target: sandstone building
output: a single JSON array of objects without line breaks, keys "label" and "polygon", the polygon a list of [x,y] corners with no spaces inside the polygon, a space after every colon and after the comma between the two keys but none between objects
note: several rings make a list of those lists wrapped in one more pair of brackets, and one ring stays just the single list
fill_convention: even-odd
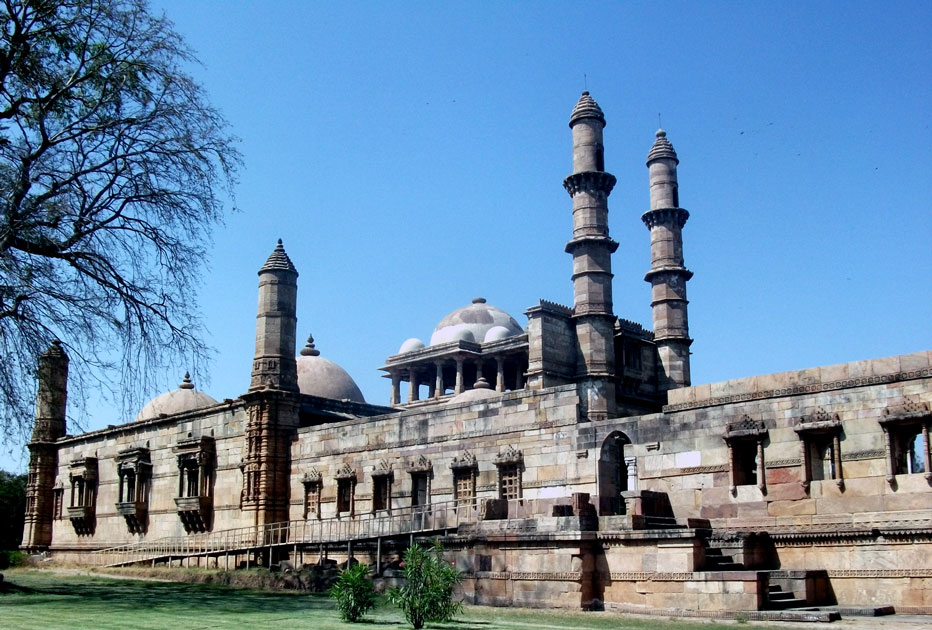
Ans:
[{"label": "sandstone building", "polygon": [[297,271],[280,242],[260,270],[255,358],[248,392],[219,402],[198,391],[186,376],[179,389],[153,399],[132,422],[80,435],[68,435],[65,422],[68,358],[57,342],[40,359],[38,399],[30,462],[24,548],[88,562],[191,563],[227,566],[284,558],[355,555],[383,568],[413,536],[443,536],[446,549],[466,574],[466,595],[479,603],[672,611],[757,611],[807,604],[892,605],[899,611],[932,613],[932,474],[929,431],[932,424],[932,351],[701,385],[691,384],[684,234],[689,213],[679,205],[676,151],[661,129],[647,155],[651,207],[641,216],[649,235],[653,331],[614,314],[611,256],[617,247],[608,230],[608,201],[616,179],[604,169],[602,109],[585,91],[570,115],[574,170],[563,183],[571,199],[573,230],[565,249],[572,259],[573,305],[542,301],[526,310],[526,326],[480,298],[443,318],[427,342],[409,338],[381,367],[390,383],[389,407],[367,403],[347,372],[321,355],[310,337],[296,358]]}]

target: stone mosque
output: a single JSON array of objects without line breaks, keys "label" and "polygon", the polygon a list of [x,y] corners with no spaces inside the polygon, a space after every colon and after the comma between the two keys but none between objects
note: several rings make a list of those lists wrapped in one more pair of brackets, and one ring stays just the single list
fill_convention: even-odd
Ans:
[{"label": "stone mosque", "polygon": [[349,374],[319,353],[311,337],[296,356],[297,271],[280,241],[259,271],[255,353],[248,391],[220,402],[197,390],[187,374],[178,389],[152,399],[133,421],[74,436],[66,428],[68,356],[57,341],[39,358],[37,407],[30,452],[24,549],[82,563],[225,567],[359,559],[383,575],[410,541],[438,537],[463,574],[466,600],[480,604],[620,610],[674,615],[783,614],[802,609],[932,614],[931,351],[697,385],[691,382],[684,233],[689,213],[679,205],[676,150],[662,129],[647,152],[650,206],[641,218],[649,236],[652,331],[614,314],[612,295],[612,255],[618,245],[608,233],[608,201],[616,180],[604,165],[602,108],[584,91],[571,113],[573,172],[562,182],[570,197],[573,228],[565,249],[572,259],[573,305],[541,301],[525,310],[526,324],[479,298],[441,319],[427,342],[409,338],[380,368],[390,385],[387,407],[367,402]]}]

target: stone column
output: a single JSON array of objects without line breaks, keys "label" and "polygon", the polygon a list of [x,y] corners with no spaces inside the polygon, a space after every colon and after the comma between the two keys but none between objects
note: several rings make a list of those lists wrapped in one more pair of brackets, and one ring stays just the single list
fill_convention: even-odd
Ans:
[{"label": "stone column", "polygon": [[435,374],[434,398],[439,398],[444,395],[443,368],[442,362],[438,361],[435,364],[436,376]]},{"label": "stone column", "polygon": [[390,406],[395,406],[400,404],[400,375],[397,371],[393,371],[390,373],[391,381],[391,385]]},{"label": "stone column", "polygon": [[417,373],[415,369],[411,368],[409,371],[409,390],[408,403],[414,402],[419,400],[419,382]]},{"label": "stone column", "polygon": [[456,357],[456,379],[454,393],[459,394],[464,391],[463,359],[460,357]]},{"label": "stone column", "polygon": [[496,356],[496,366],[497,370],[496,379],[496,384],[495,388],[497,392],[505,392],[504,379],[504,357],[500,356]]}]

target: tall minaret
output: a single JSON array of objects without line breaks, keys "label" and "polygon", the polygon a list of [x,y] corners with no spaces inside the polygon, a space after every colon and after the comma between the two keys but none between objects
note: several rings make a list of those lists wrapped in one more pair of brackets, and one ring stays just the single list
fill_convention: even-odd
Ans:
[{"label": "tall minaret", "polygon": [[22,547],[32,552],[47,549],[51,543],[54,505],[54,487],[58,463],[56,440],[64,437],[66,430],[67,381],[69,360],[59,341],[55,339],[38,361],[38,390],[33,435],[29,444],[30,458],[26,491],[26,508]]},{"label": "tall minaret", "polygon": [[254,361],[249,392],[267,388],[288,391],[297,391],[297,371],[295,358],[296,338],[296,327],[297,271],[279,239],[276,248],[259,271],[259,297]]},{"label": "tall minaret", "polygon": [[564,180],[563,185],[572,198],[573,216],[573,238],[566,244],[566,252],[573,256],[574,312],[577,345],[577,384],[584,416],[591,420],[601,420],[612,416],[615,411],[615,372],[614,327],[617,318],[613,315],[611,257],[619,245],[609,237],[607,200],[616,182],[616,177],[604,171],[603,131],[606,119],[598,105],[585,90],[572,112],[569,125],[572,130],[573,148],[573,173]]},{"label": "tall minaret", "polygon": [[661,391],[690,386],[690,340],[688,329],[686,283],[694,274],[684,266],[682,230],[690,214],[679,206],[677,176],[678,157],[664,130],[656,131],[656,139],[647,157],[650,186],[650,208],[641,218],[650,231],[651,249],[651,269],[645,276],[645,281],[650,282],[652,287],[653,327],[661,365],[658,386]]}]

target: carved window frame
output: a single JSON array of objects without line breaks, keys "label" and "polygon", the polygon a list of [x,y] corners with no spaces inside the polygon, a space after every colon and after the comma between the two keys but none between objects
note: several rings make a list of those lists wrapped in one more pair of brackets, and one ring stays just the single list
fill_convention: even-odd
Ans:
[{"label": "carved window frame", "polygon": [[62,520],[64,517],[64,497],[65,489],[63,484],[60,479],[59,479],[53,488],[53,520]]},{"label": "carved window frame", "polygon": [[[475,507],[477,498],[476,488],[477,488],[478,464],[476,459],[469,451],[465,451],[461,457],[454,457],[450,464],[450,468],[453,476],[453,497],[457,507]],[[467,490],[466,496],[461,496],[459,480],[463,480]]]},{"label": "carved window frame", "polygon": [[178,493],[175,498],[176,510],[187,533],[202,533],[211,530],[213,519],[213,491],[216,467],[216,451],[214,438],[209,436],[193,437],[190,432],[187,438],[179,441],[172,449],[177,458],[178,476]]},{"label": "carved window frame", "polygon": [[314,468],[305,474],[301,481],[304,489],[304,498],[303,517],[306,521],[312,514],[314,519],[321,520],[321,514],[322,475],[320,471]]},{"label": "carved window frame", "polygon": [[69,509],[76,508],[95,509],[97,494],[98,472],[98,463],[95,457],[86,457],[71,462],[69,466],[69,479],[71,486],[71,495]]},{"label": "carved window frame", "polygon": [[737,485],[755,485],[751,484],[738,483],[741,472],[738,460],[739,456],[746,448],[753,447],[756,451],[756,484],[762,493],[766,494],[766,482],[764,448],[764,440],[770,435],[763,421],[756,420],[745,414],[738,421],[727,425],[723,437],[729,451],[728,465],[729,463],[730,491],[732,495],[737,495]]},{"label": "carved window frame", "polygon": [[844,480],[841,453],[841,438],[842,423],[838,414],[831,414],[821,409],[815,413],[800,418],[794,429],[800,439],[801,459],[801,471],[800,484],[808,493],[813,477],[813,465],[812,452],[815,447],[830,441],[831,443],[832,479],[839,489],[844,489]]},{"label": "carved window frame", "polygon": [[[884,446],[887,465],[887,474],[886,479],[891,485],[895,484],[895,475],[900,474],[923,474],[927,482],[932,483],[932,450],[930,446],[930,430],[932,430],[932,415],[928,403],[909,402],[901,405],[885,408],[879,421],[884,434]],[[924,469],[923,473],[912,473],[908,470],[904,473],[898,472],[900,461],[908,447],[905,438],[906,434],[915,435],[917,428],[922,437],[922,442]]]},{"label": "carved window frame", "polygon": [[[336,515],[338,518],[344,514],[351,518],[355,516],[355,499],[357,480],[356,471],[347,463],[340,467],[337,471],[335,477],[337,484],[336,507]],[[344,506],[341,501],[342,495],[345,491],[347,503],[345,511],[340,508]]]},{"label": "carved window frame", "polygon": [[374,468],[372,475],[372,513],[387,511],[390,515],[392,511],[392,488],[394,480],[394,476],[391,463],[383,459]]},{"label": "carved window frame", "polygon": [[[433,463],[422,454],[415,459],[409,461],[405,466],[405,470],[409,474],[411,482],[411,493],[410,500],[412,508],[425,508],[431,504],[431,491],[433,472]],[[417,487],[419,479],[423,480],[425,493],[425,499],[423,503],[417,503]]]},{"label": "carved window frame", "polygon": [[497,468],[497,476],[498,498],[509,500],[523,500],[523,456],[522,452],[509,445],[506,449],[494,458],[493,462]]}]

